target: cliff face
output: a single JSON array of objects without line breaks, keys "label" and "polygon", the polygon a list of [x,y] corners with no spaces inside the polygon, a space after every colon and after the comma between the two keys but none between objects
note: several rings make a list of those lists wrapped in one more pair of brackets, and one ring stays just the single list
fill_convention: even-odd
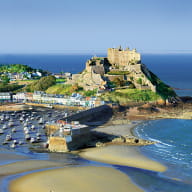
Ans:
[{"label": "cliff face", "polygon": [[[135,51],[137,50],[130,50],[128,49],[124,50],[120,48],[117,49],[111,48],[108,49],[108,58],[102,57],[94,57],[87,61],[86,64],[85,70],[80,74],[73,75],[71,80],[67,83],[77,83],[86,90],[92,90],[97,88],[102,89],[107,88],[108,84],[116,80],[125,82],[133,84],[137,89],[147,89],[152,91],[157,92],[161,95],[166,95],[165,100],[169,95],[174,96],[176,95],[174,91],[167,85],[166,85],[151,72],[148,69],[145,65],[141,63],[141,58],[140,54]],[[162,94],[162,92],[168,92],[168,94]]]}]

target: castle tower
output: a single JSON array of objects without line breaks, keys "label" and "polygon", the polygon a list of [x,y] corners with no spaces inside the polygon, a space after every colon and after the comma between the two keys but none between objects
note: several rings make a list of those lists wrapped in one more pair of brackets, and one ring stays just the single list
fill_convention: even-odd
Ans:
[{"label": "castle tower", "polygon": [[121,47],[115,48],[109,48],[108,51],[108,55],[107,57],[110,63],[110,64],[121,67],[121,66],[125,66],[130,64],[130,62],[135,61],[136,63],[140,61],[141,59],[140,53],[137,52],[136,49],[131,50],[128,48],[127,47],[124,51]]}]

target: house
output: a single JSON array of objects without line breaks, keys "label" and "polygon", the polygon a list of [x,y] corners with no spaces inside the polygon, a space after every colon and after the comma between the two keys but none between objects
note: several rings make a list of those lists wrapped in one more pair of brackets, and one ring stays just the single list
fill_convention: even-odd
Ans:
[{"label": "house", "polygon": [[1,102],[8,101],[12,101],[12,93],[6,92],[0,92],[0,100]]}]

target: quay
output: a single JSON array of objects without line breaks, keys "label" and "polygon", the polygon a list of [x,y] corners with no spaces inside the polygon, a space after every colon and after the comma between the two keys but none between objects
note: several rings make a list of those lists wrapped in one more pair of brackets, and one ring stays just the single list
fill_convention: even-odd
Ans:
[{"label": "quay", "polygon": [[92,127],[89,124],[89,122],[97,119],[98,118],[105,116],[105,117],[113,115],[112,114],[112,109],[111,107],[107,105],[97,107],[93,108],[77,113],[59,120],[55,123],[50,124],[46,124],[46,129],[48,136],[49,134],[48,143],[48,147],[49,151],[54,152],[65,152],[78,149],[83,147],[84,146],[88,145],[91,140],[90,136]]}]

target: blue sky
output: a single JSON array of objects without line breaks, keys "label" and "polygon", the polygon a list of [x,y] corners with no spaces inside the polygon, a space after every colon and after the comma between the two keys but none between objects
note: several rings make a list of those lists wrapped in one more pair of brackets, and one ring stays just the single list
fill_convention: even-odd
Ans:
[{"label": "blue sky", "polygon": [[108,47],[115,47],[121,44],[124,47],[136,48],[141,52],[145,53],[150,52],[156,53],[181,52],[192,52],[192,0],[93,0],[4,0],[0,0],[0,53],[62,53],[101,52],[105,53]]}]

